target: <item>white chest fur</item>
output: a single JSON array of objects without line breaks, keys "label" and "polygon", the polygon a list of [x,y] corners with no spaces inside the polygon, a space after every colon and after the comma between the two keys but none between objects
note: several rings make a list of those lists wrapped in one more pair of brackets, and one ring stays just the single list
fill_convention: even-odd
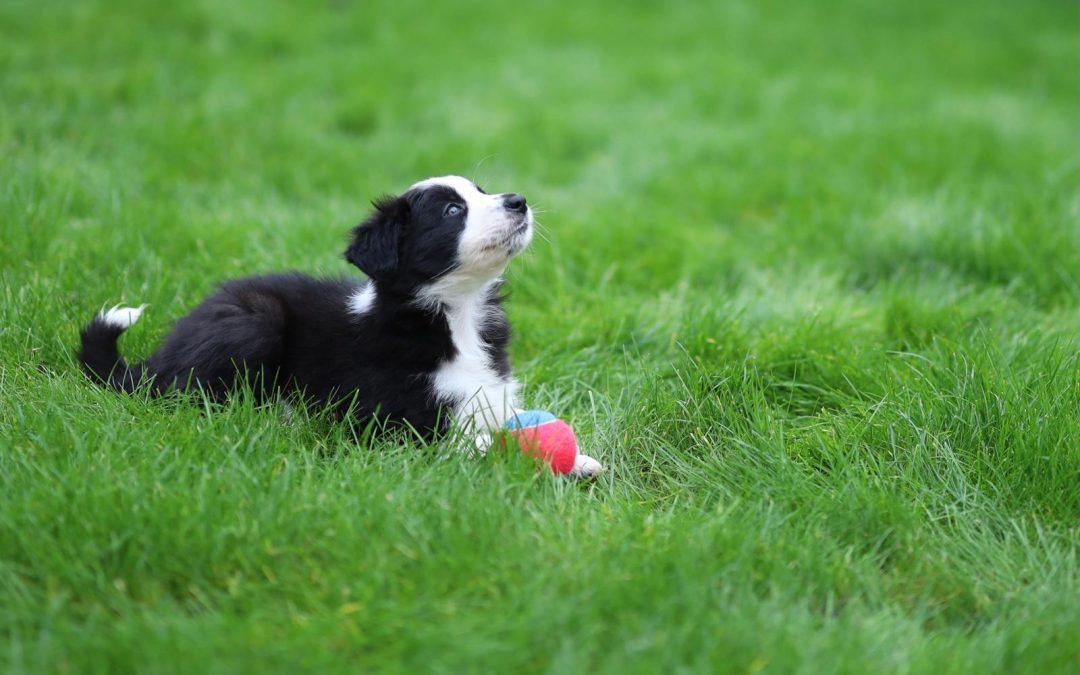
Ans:
[{"label": "white chest fur", "polygon": [[507,419],[512,416],[517,408],[517,382],[512,378],[501,378],[492,365],[481,338],[481,331],[489,317],[483,296],[479,296],[447,310],[447,319],[457,354],[437,370],[433,378],[433,385],[437,398],[452,405],[459,423],[465,431],[477,433],[498,428]]}]

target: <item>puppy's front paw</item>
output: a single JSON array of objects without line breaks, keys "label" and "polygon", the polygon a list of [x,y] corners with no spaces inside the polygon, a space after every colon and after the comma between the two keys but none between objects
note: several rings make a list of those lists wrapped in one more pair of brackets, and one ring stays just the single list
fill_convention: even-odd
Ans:
[{"label": "puppy's front paw", "polygon": [[488,449],[492,444],[494,440],[492,434],[486,432],[478,434],[474,437],[473,442],[474,446],[470,454],[481,456],[485,455]]},{"label": "puppy's front paw", "polygon": [[576,458],[574,466],[569,475],[579,479],[588,480],[596,478],[605,468],[595,459],[586,455],[579,453]]}]

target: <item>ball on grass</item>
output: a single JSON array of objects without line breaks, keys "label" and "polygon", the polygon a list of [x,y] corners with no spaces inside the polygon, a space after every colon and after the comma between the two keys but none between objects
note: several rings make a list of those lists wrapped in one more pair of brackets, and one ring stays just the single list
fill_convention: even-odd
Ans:
[{"label": "ball on grass", "polygon": [[521,412],[510,418],[503,425],[509,435],[515,438],[523,451],[531,456],[538,457],[551,466],[553,472],[565,474],[573,471],[578,453],[578,444],[573,431],[569,424],[546,411],[531,410]]}]

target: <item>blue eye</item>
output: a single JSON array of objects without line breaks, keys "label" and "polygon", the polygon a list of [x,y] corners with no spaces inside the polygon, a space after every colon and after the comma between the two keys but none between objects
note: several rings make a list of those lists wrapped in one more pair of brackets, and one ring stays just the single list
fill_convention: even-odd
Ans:
[{"label": "blue eye", "polygon": [[444,216],[449,217],[453,217],[458,215],[463,212],[463,208],[458,204],[454,203],[450,203],[445,207],[444,212]]}]

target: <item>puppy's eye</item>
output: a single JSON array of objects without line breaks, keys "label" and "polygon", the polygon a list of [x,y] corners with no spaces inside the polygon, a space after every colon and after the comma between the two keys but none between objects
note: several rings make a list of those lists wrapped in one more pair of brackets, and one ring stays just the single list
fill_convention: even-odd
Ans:
[{"label": "puppy's eye", "polygon": [[450,203],[445,207],[444,212],[444,216],[449,217],[453,217],[458,215],[463,212],[463,208],[458,204],[454,203]]}]

